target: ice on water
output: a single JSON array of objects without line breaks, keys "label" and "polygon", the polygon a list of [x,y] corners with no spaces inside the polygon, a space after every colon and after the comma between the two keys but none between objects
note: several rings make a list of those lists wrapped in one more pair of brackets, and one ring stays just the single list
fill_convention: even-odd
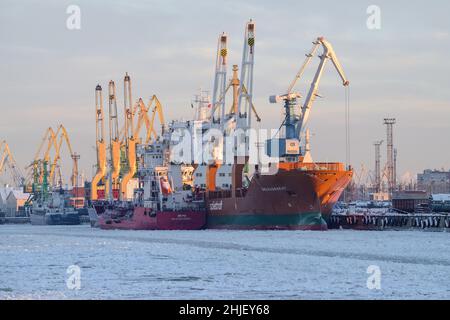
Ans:
[{"label": "ice on water", "polygon": [[[87,225],[75,226],[0,225],[0,299],[240,299],[450,299],[450,234],[445,232],[400,231],[362,231],[340,230],[321,232],[301,231],[108,231],[91,228]],[[370,289],[366,286],[369,275],[367,270],[370,265],[378,266],[381,272],[380,281],[381,289]],[[66,283],[71,274],[66,271],[70,265],[80,266],[80,289],[69,289]]]}]

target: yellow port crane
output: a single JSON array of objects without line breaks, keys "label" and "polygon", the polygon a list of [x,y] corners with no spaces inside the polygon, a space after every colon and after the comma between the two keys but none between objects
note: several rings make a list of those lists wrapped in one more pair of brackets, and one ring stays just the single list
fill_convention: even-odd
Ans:
[{"label": "yellow port crane", "polygon": [[96,120],[96,140],[97,162],[97,171],[95,175],[92,180],[91,187],[91,200],[98,200],[97,188],[98,190],[98,183],[105,177],[107,168],[106,151],[105,131],[104,126],[104,114],[103,110],[102,89],[100,85],[97,85],[95,90],[96,112],[95,110]]},{"label": "yellow port crane", "polygon": [[119,196],[121,200],[126,199],[127,197],[127,186],[130,180],[132,179],[136,172],[136,142],[134,128],[134,114],[132,108],[131,81],[130,76],[126,73],[124,80],[124,113],[125,117],[124,130],[124,146],[125,146],[128,168],[128,172],[123,175],[120,185],[120,192]]},{"label": "yellow port crane", "polygon": [[[33,162],[28,168],[32,168],[31,174],[28,175],[34,183],[42,184],[44,179],[43,175],[45,170],[40,166],[45,166],[49,163],[50,167],[48,177],[48,181],[51,185],[55,185],[54,180],[55,172],[60,170],[60,164],[61,156],[60,158],[62,144],[65,141],[69,150],[73,163],[71,179],[71,183],[73,187],[77,187],[78,165],[79,155],[73,152],[69,137],[67,131],[63,125],[59,125],[56,132],[50,127],[47,128],[36,153]],[[53,159],[51,161],[51,151],[54,151]],[[46,147],[42,157],[40,156],[46,144]],[[57,180],[61,182],[61,177]]]},{"label": "yellow port crane", "polygon": [[[27,191],[31,191],[31,184],[42,183],[43,179],[43,174],[44,170],[40,170],[39,166],[43,166],[45,161],[45,165],[50,162],[50,153],[52,149],[56,150],[57,146],[57,141],[55,131],[49,126],[45,131],[44,135],[38,148],[35,154],[34,159],[30,166],[26,167],[31,170],[27,173]],[[43,150],[45,144],[47,145],[44,153],[41,159],[40,155]]]},{"label": "yellow port crane", "polygon": [[109,125],[110,141],[111,163],[111,177],[109,183],[111,187],[110,190],[110,198],[113,199],[113,189],[117,188],[119,184],[120,167],[121,163],[120,159],[121,157],[121,144],[118,126],[118,118],[116,96],[116,90],[114,80],[110,80],[108,88],[109,98]]},{"label": "yellow port crane", "polygon": [[6,170],[5,164],[8,166],[13,182],[16,186],[23,186],[24,182],[24,178],[12,154],[8,144],[5,140],[4,140],[0,142],[0,176],[3,172],[5,168]]},{"label": "yellow port crane", "polygon": [[56,168],[59,166],[60,160],[61,148],[64,141],[65,141],[71,157],[73,161],[72,171],[71,178],[71,183],[72,187],[78,187],[77,182],[78,184],[78,161],[81,157],[79,155],[73,152],[73,151],[67,131],[63,125],[59,125],[56,135],[60,134],[60,137],[57,146],[56,146],[54,158],[50,168],[49,179],[52,182],[54,178]]},{"label": "yellow port crane", "polygon": [[[137,137],[144,123],[146,128],[146,133],[145,142],[146,144],[150,142],[158,137],[154,124],[155,124],[156,113],[158,113],[159,121],[162,129],[162,133],[164,133],[165,122],[162,105],[156,95],[153,95],[149,102],[148,106],[146,107],[142,99],[138,100],[139,110],[138,121],[135,129],[134,136]],[[151,117],[148,116],[151,109]]]}]

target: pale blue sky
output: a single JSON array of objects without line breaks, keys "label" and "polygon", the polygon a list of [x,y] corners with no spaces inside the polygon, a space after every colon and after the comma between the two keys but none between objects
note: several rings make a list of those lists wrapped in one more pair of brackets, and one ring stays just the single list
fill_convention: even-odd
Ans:
[{"label": "pale blue sky", "polygon": [[[23,1],[1,0],[0,5],[0,94],[1,98],[0,139],[7,139],[21,166],[31,161],[45,128],[62,123],[67,127],[75,148],[81,155],[81,166],[90,177],[95,158],[94,88],[98,82],[105,88],[110,79],[116,80],[120,90],[124,73],[128,71],[132,78],[134,98],[142,97],[147,99],[156,92],[162,102],[167,119],[191,116],[190,100],[199,87],[211,89],[217,36],[224,31],[228,32],[230,44],[230,64],[240,64],[244,25],[250,17],[256,22],[256,48],[254,85],[255,103],[263,119],[262,127],[278,127],[281,119],[281,106],[268,104],[268,95],[284,92],[303,60],[315,37],[323,35],[332,43],[351,84],[351,131],[352,163],[357,168],[362,163],[373,168],[373,141],[386,138],[383,117],[396,117],[395,140],[398,151],[398,175],[408,171],[415,173],[426,168],[450,168],[450,63],[448,57],[450,53],[450,4],[446,1],[394,1],[307,1],[74,1]],[[311,114],[312,148],[314,160],[345,161],[344,90],[332,66],[328,65],[319,92],[326,98],[316,101]],[[81,30],[71,31],[66,28],[66,9],[71,3],[81,7]],[[381,30],[372,31],[366,28],[366,8],[374,3],[381,8]],[[312,76],[310,71],[298,90],[304,93]]]}]

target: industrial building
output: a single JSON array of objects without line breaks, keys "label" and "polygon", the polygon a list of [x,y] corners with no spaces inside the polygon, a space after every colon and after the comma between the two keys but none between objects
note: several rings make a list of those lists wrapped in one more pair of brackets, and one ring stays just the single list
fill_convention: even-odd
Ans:
[{"label": "industrial building", "polygon": [[26,202],[29,198],[30,194],[24,192],[20,190],[15,189],[11,189],[6,197],[6,201],[4,203],[4,211],[6,215],[7,216],[11,217],[20,216],[24,214],[24,206]]},{"label": "industrial building", "polygon": [[403,191],[401,192],[395,192],[392,196],[392,207],[397,210],[401,212],[411,212],[409,213],[428,211],[429,207],[430,199],[427,193],[423,191]]},{"label": "industrial building", "polygon": [[418,190],[425,191],[430,195],[433,194],[450,194],[450,171],[443,171],[427,169],[417,175],[417,186]]}]

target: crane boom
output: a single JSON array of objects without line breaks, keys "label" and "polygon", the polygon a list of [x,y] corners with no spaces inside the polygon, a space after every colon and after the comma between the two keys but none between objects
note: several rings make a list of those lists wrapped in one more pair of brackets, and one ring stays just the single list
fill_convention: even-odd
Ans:
[{"label": "crane boom", "polygon": [[136,172],[136,140],[134,134],[134,120],[132,106],[131,84],[131,80],[128,74],[126,74],[124,80],[124,104],[125,126],[125,143],[127,158],[127,162],[129,170],[122,178],[120,186],[120,193],[119,195],[122,200],[126,198],[126,194],[128,182],[132,179]]},{"label": "crane boom", "polygon": [[13,156],[8,144],[5,140],[0,143],[0,176],[3,171],[6,162],[10,170],[13,181],[16,186],[23,186],[25,180],[22,173],[19,168]]},{"label": "crane boom", "polygon": [[226,88],[227,62],[227,36],[224,32],[223,34],[219,36],[218,43],[216,58],[216,62],[214,84],[212,106],[210,117],[213,122],[219,121],[215,118],[215,114],[218,108],[218,110],[220,121],[223,125],[225,114],[225,96],[221,99],[218,98],[224,95]]},{"label": "crane boom", "polygon": [[[162,133],[164,133],[165,121],[163,113],[163,109],[161,104],[159,100],[156,96],[157,95],[153,95],[150,101],[147,110],[147,114],[150,109],[152,109],[152,114],[151,119],[148,124],[147,130],[146,143],[149,143],[152,139],[151,135],[153,134],[155,139],[157,138],[157,134],[154,128],[154,123],[156,115],[156,113],[158,113],[159,121],[161,125],[162,131]],[[154,102],[154,106],[155,107],[151,108],[153,104]]]},{"label": "crane boom", "polygon": [[[285,118],[282,125],[285,129],[285,136],[280,139],[269,139],[267,142],[267,153],[270,155],[286,157],[286,161],[293,162],[298,161],[298,156],[302,155],[300,148],[300,140],[309,116],[313,102],[318,95],[318,88],[327,60],[331,60],[341,79],[344,86],[348,86],[349,82],[346,77],[339,61],[330,43],[322,37],[318,37],[313,43],[313,47],[306,56],[307,57],[294,79],[289,86],[286,94],[279,96],[271,96],[269,101],[273,104],[284,100]],[[298,81],[302,76],[311,59],[315,54],[319,46],[323,46],[323,53],[319,56],[320,61],[304,103],[299,114],[296,109],[298,105],[298,99],[302,97],[300,94],[292,91]]]},{"label": "crane boom", "polygon": [[[116,90],[114,81],[111,80],[109,83],[109,123],[110,142],[111,162],[111,184],[116,185],[118,184],[119,177],[120,171],[120,158],[121,154],[120,149],[121,145],[119,135],[118,118],[116,96]],[[110,197],[112,194],[112,190],[109,191],[111,192]]]},{"label": "crane boom", "polygon": [[106,174],[106,144],[105,140],[104,117],[103,106],[102,89],[100,85],[97,85],[95,91],[95,102],[96,108],[95,112],[96,118],[96,140],[97,162],[97,171],[95,175],[92,180],[91,187],[91,200],[98,200],[97,190],[99,181],[104,178]]},{"label": "crane boom", "polygon": [[306,59],[297,73],[294,79],[291,83],[287,91],[287,96],[291,93],[297,82],[302,76],[306,68],[315,54],[320,44],[318,41],[313,41],[313,46],[309,53],[306,54]]},{"label": "crane boom", "polygon": [[299,137],[309,117],[309,114],[313,103],[318,94],[317,93],[321,77],[327,61],[330,59],[342,80],[344,86],[348,86],[349,82],[346,77],[339,61],[330,43],[322,37],[317,38],[317,40],[323,47],[323,52],[320,58],[320,63],[310,87],[310,89],[303,104],[300,122],[297,127],[297,136]]},{"label": "crane boom", "polygon": [[[246,25],[244,40],[244,46],[241,67],[241,69],[238,109],[237,124],[239,128],[246,129],[251,127],[251,112],[253,89],[253,77],[255,46],[255,24],[251,19]],[[244,90],[244,86],[248,89]]]},{"label": "crane boom", "polygon": [[79,155],[74,153],[71,145],[69,136],[66,129],[63,125],[60,125],[56,133],[60,133],[60,137],[55,151],[55,155],[52,163],[50,168],[49,177],[49,181],[53,181],[55,172],[56,169],[60,160],[61,148],[64,141],[66,144],[73,162],[72,172],[71,179],[70,179],[73,187],[77,187],[76,183],[78,175],[78,163]]}]

